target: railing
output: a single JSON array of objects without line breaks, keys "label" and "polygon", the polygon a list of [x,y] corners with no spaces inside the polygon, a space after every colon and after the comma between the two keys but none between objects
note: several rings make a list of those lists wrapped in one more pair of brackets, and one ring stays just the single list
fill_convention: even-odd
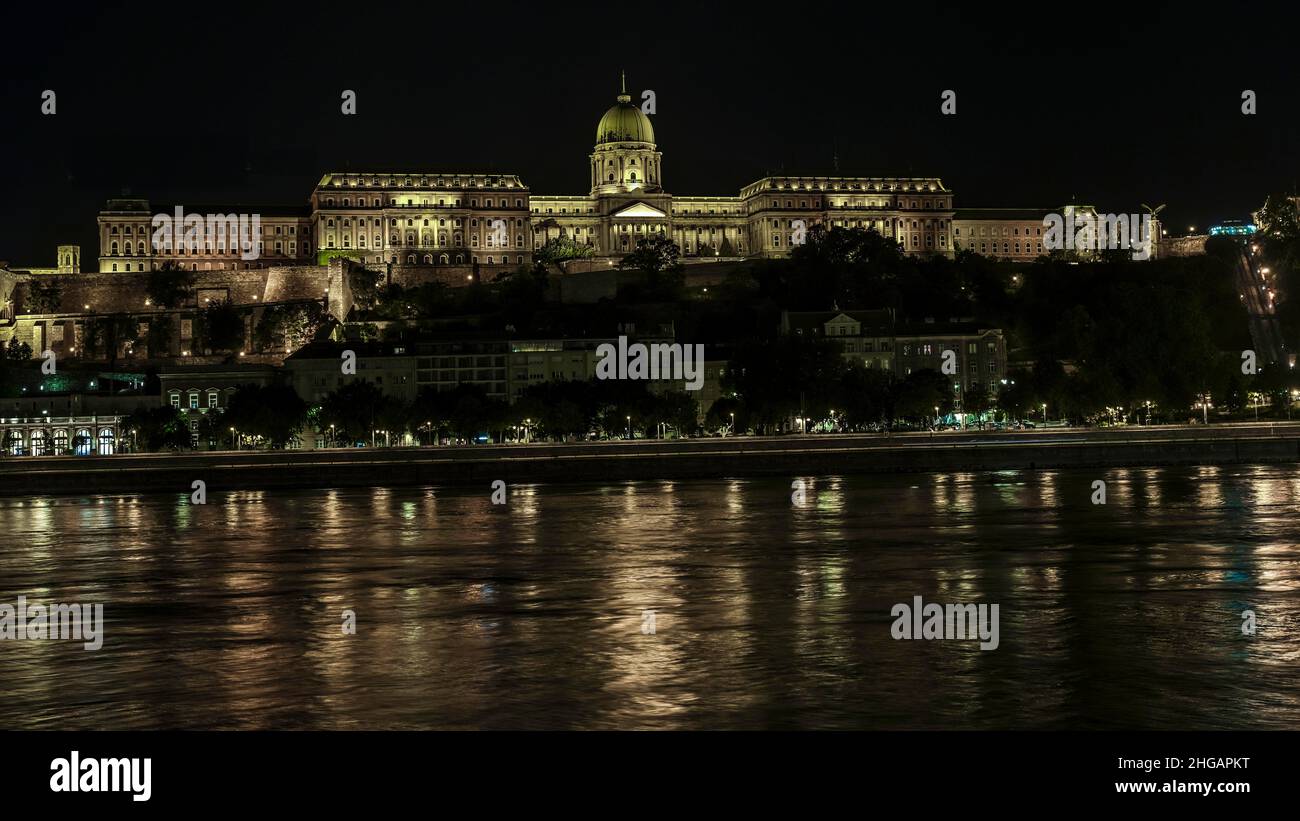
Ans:
[{"label": "railing", "polygon": [[122,420],[122,416],[114,414],[102,416],[62,417],[47,416],[43,415],[38,417],[0,417],[0,425],[65,425],[88,424],[117,424]]}]

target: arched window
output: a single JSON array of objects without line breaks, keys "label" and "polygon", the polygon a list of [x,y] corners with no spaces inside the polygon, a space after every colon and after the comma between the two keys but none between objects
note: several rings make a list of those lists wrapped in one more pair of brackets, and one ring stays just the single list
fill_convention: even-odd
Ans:
[{"label": "arched window", "polygon": [[441,254],[438,261],[442,264],[448,264],[449,259],[447,254]]},{"label": "arched window", "polygon": [[98,444],[98,455],[113,455],[115,447],[115,439],[113,430],[110,428],[103,428],[99,431]]},{"label": "arched window", "polygon": [[75,455],[83,456],[91,454],[94,443],[91,430],[86,428],[77,429],[74,439],[73,446]]},{"label": "arched window", "polygon": [[41,430],[36,430],[31,433],[30,440],[30,453],[34,456],[41,456],[46,455],[46,439],[45,432]]},{"label": "arched window", "polygon": [[67,453],[69,449],[69,437],[67,429],[55,429],[53,437],[53,450],[56,455],[63,455]]},{"label": "arched window", "polygon": [[4,447],[7,452],[11,455],[17,456],[22,454],[23,450],[23,435],[21,431],[16,429],[11,429],[5,434]]}]

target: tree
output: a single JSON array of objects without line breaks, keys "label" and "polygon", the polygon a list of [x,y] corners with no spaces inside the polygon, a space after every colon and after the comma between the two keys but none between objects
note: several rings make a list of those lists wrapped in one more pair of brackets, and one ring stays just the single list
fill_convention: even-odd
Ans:
[{"label": "tree", "polygon": [[103,355],[110,363],[115,363],[123,346],[133,346],[139,339],[139,329],[137,320],[128,314],[116,313],[87,319],[83,345],[87,356],[92,358]]},{"label": "tree", "polygon": [[689,435],[695,432],[698,427],[698,404],[693,394],[683,391],[668,391],[660,395],[652,397],[643,416],[648,423],[663,423],[676,430],[682,435]]},{"label": "tree", "polygon": [[290,385],[277,382],[267,385],[250,385],[239,388],[231,397],[222,417],[223,424],[228,428],[232,427],[242,436],[260,437],[266,440],[272,449],[282,448],[301,430],[307,416],[307,405]]},{"label": "tree", "polygon": [[1034,390],[1030,374],[1023,371],[1008,373],[1007,383],[1001,386],[997,397],[996,404],[1000,409],[1011,417],[1017,419],[1025,419],[1039,404],[1038,396]]},{"label": "tree", "polygon": [[985,386],[978,383],[973,383],[965,389],[962,398],[962,410],[966,413],[973,414],[979,417],[992,407],[988,390]]},{"label": "tree", "polygon": [[540,249],[534,253],[534,260],[544,265],[548,265],[572,259],[579,259],[592,257],[595,252],[592,246],[577,242],[566,235],[550,238]]},{"label": "tree", "polygon": [[244,314],[228,299],[222,302],[210,305],[202,310],[197,316],[195,324],[195,334],[200,343],[199,348],[215,351],[232,352],[243,349],[245,329]]},{"label": "tree", "polygon": [[918,422],[925,422],[933,419],[937,409],[938,415],[946,415],[953,410],[953,392],[949,378],[931,369],[923,369],[912,372],[896,384],[894,411],[898,417]]},{"label": "tree", "polygon": [[16,336],[11,337],[5,350],[5,357],[8,361],[17,363],[24,362],[32,358],[32,348],[26,341],[20,341]]},{"label": "tree", "polygon": [[418,422],[432,422],[436,430],[445,430],[456,437],[470,440],[480,435],[502,430],[507,426],[508,415],[505,403],[487,396],[486,391],[480,386],[468,383],[460,383],[453,390],[441,392],[428,388],[421,391],[411,412]]},{"label": "tree", "polygon": [[45,281],[33,280],[30,284],[26,305],[26,312],[34,314],[50,314],[58,312],[62,301],[61,283],[56,279]]},{"label": "tree", "polygon": [[346,275],[355,306],[360,310],[368,310],[376,303],[379,293],[379,281],[381,274],[356,263],[344,261],[347,270]]},{"label": "tree", "polygon": [[270,306],[265,308],[254,332],[255,342],[259,350],[283,350],[291,353],[313,339],[325,321],[326,311],[318,301],[309,302]]},{"label": "tree", "polygon": [[791,252],[791,272],[794,280],[784,283],[792,305],[824,310],[834,303],[867,307],[897,307],[901,298],[897,282],[900,272],[915,267],[915,262],[907,259],[898,243],[872,229],[827,227],[821,223],[806,228],[804,242],[795,246]]},{"label": "tree", "polygon": [[[185,449],[191,445],[191,437],[185,417],[179,409],[170,406],[137,408],[128,415],[125,421],[126,428],[133,432],[138,449],[148,452]],[[82,443],[74,443],[74,449]]]},{"label": "tree", "polygon": [[893,377],[886,371],[868,368],[860,363],[854,363],[847,367],[833,392],[833,406],[843,425],[850,430],[856,430],[872,424],[888,420],[892,416],[891,398]]},{"label": "tree", "polygon": [[174,325],[170,314],[157,313],[149,316],[146,337],[146,344],[150,357],[164,357],[171,355],[171,344]]},{"label": "tree", "polygon": [[598,386],[592,381],[565,380],[544,382],[529,386],[510,408],[506,419],[508,423],[516,425],[531,424],[539,436],[565,440],[573,437],[584,438],[596,423]]},{"label": "tree", "polygon": [[167,309],[179,307],[187,302],[194,286],[196,274],[183,268],[176,261],[169,260],[148,273],[146,285],[146,295],[151,306]]},{"label": "tree", "polygon": [[324,397],[321,402],[319,417],[322,428],[332,427],[335,438],[351,444],[370,440],[373,431],[379,427],[377,417],[382,408],[385,397],[380,389],[372,383],[358,379],[354,379]]},{"label": "tree", "polygon": [[225,413],[210,409],[207,413],[200,414],[197,425],[193,432],[197,433],[200,442],[218,442],[224,440],[230,441],[230,446],[234,448],[233,435],[229,430],[230,426],[225,423]]},{"label": "tree", "polygon": [[674,242],[663,236],[637,239],[635,250],[622,258],[619,263],[619,269],[638,271],[644,275],[646,296],[652,299],[675,299],[684,283],[684,267],[679,261],[680,249]]},{"label": "tree", "polygon": [[770,342],[751,342],[737,346],[723,380],[724,387],[734,392],[740,397],[749,413],[748,420],[759,432],[767,432],[798,415],[825,416],[834,406],[831,402],[846,367],[837,344],[827,339],[789,335]]}]

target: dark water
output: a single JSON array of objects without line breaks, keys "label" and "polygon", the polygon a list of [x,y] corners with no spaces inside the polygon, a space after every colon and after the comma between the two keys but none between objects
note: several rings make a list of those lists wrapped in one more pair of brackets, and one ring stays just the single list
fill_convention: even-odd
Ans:
[{"label": "dark water", "polygon": [[[103,602],[106,641],[96,653],[74,642],[0,641],[0,728],[1296,728],[1300,721],[1300,469],[1264,467],[810,478],[806,508],[791,505],[789,481],[741,480],[514,487],[507,507],[491,506],[488,488],[243,492],[191,507],[187,495],[0,499],[0,601]],[[970,642],[893,640],[890,608],[917,595],[936,602],[991,602],[1000,604],[1000,647],[987,652]],[[1258,616],[1257,634],[1242,635],[1240,613],[1250,607]],[[1108,482],[1108,504],[1091,505],[1091,481]],[[342,634],[344,609],[357,614],[357,634]],[[642,633],[644,610],[655,610],[655,634]]]}]

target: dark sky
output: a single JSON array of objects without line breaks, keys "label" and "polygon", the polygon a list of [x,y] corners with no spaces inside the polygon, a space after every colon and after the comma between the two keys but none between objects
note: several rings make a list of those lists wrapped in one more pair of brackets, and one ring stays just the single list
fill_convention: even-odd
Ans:
[{"label": "dark sky", "polygon": [[[842,175],[938,175],[954,191],[957,207],[1056,206],[1072,197],[1118,214],[1163,201],[1170,229],[1246,216],[1271,191],[1295,187],[1299,96],[1289,13],[1262,4],[1197,8],[1175,3],[743,4],[403,3],[141,3],[79,7],[47,2],[8,19],[0,60],[0,150],[7,184],[0,230],[0,258],[22,265],[52,265],[58,242],[80,242],[86,268],[94,269],[96,212],[106,198],[128,192],[162,204],[302,204],[322,172],[343,169],[493,170],[518,174],[538,194],[586,194],[587,160],[598,119],[616,95],[619,71],[626,69],[630,91],[655,90],[658,109],[654,121],[668,191],[683,195],[729,195],[766,172],[829,173],[836,153]],[[938,113],[943,89],[957,91],[957,116]],[[339,113],[344,88],[358,92],[357,116]],[[1241,114],[1242,89],[1258,92],[1258,115]],[[40,115],[42,89],[57,92],[57,115]]]}]

